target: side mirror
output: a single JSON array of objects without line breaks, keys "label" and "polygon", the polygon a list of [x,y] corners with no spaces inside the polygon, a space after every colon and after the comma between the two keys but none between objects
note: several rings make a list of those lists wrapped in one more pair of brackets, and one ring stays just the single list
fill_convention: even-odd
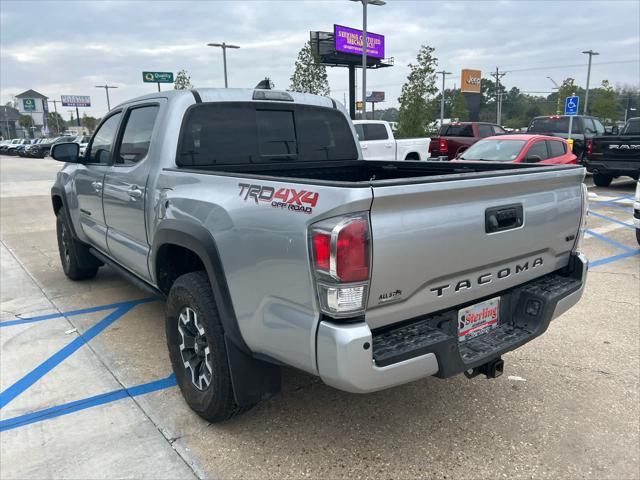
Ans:
[{"label": "side mirror", "polygon": [[527,156],[524,161],[524,163],[537,163],[543,160],[540,157],[536,155],[531,155],[533,156]]},{"label": "side mirror", "polygon": [[70,163],[78,163],[79,159],[79,146],[77,143],[67,142],[65,143],[61,143],[54,145],[51,149],[51,157],[58,161]]},{"label": "side mirror", "polygon": [[619,135],[619,130],[618,126],[615,126],[615,125],[611,127],[611,134],[614,135]]}]

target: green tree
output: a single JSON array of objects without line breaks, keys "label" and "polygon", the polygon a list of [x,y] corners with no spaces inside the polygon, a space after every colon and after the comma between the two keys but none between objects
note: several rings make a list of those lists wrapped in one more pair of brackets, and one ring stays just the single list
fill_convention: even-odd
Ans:
[{"label": "green tree", "polygon": [[48,112],[48,125],[51,135],[56,136],[61,134],[66,128],[66,122],[59,113],[55,112]]},{"label": "green tree", "polygon": [[306,42],[300,51],[296,60],[293,74],[290,78],[291,83],[289,89],[296,92],[308,93],[326,96],[330,94],[330,90],[325,66],[320,63],[312,51],[310,42]]},{"label": "green tree", "polygon": [[20,115],[19,120],[18,118],[19,125],[27,131],[29,137],[32,137],[33,132],[31,128],[34,125],[32,117],[29,115]]},{"label": "green tree", "polygon": [[455,119],[458,121],[467,121],[469,118],[469,112],[466,106],[464,96],[460,90],[457,90],[454,94],[451,113],[451,118]]},{"label": "green tree", "polygon": [[399,113],[399,128],[397,133],[399,137],[417,137],[426,135],[425,127],[435,119],[432,98],[437,91],[435,70],[437,62],[437,58],[433,56],[434,48],[422,44],[417,57],[417,64],[409,64],[410,72],[403,86],[398,100],[400,104]]},{"label": "green tree", "polygon": [[81,119],[81,125],[86,128],[92,133],[95,129],[97,125],[98,121],[98,119],[94,117],[86,115],[86,113],[84,113]]},{"label": "green tree", "polygon": [[174,84],[174,89],[179,90],[184,90],[191,89],[194,87],[191,83],[191,78],[187,71],[183,69],[178,72],[175,79]]},{"label": "green tree", "polygon": [[607,123],[613,123],[618,117],[618,108],[616,94],[613,88],[609,83],[608,80],[603,80],[601,87],[598,91],[594,99],[590,110],[592,114]]}]

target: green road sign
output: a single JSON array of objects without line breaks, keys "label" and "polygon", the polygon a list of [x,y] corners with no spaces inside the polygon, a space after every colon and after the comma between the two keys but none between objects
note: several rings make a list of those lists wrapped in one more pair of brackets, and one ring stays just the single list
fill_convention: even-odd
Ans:
[{"label": "green road sign", "polygon": [[173,72],[149,72],[145,71],[142,72],[143,78],[143,83],[173,83],[174,81]]},{"label": "green road sign", "polygon": [[26,111],[34,111],[36,110],[36,106],[35,99],[23,99],[23,110]]}]

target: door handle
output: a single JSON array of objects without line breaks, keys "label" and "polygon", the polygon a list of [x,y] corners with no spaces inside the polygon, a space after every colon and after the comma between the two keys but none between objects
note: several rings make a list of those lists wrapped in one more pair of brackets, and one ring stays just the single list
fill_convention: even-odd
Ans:
[{"label": "door handle", "polygon": [[135,199],[141,198],[143,194],[142,190],[137,186],[134,185],[127,190],[128,195],[132,198]]},{"label": "door handle", "polygon": [[364,145],[361,144],[361,149],[368,149],[368,146],[366,144]]},{"label": "door handle", "polygon": [[100,192],[102,191],[103,186],[102,182],[95,181],[91,183],[91,184],[95,191],[99,193]]},{"label": "door handle", "polygon": [[388,148],[392,148],[393,145],[391,144],[386,144],[385,147]]}]

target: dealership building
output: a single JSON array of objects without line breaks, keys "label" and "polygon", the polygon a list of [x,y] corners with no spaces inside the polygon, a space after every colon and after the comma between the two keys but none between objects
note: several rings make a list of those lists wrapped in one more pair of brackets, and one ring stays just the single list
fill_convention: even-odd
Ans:
[{"label": "dealership building", "polygon": [[29,132],[29,136],[39,136],[48,134],[48,106],[47,97],[34,90],[30,89],[22,93],[16,95],[16,106],[20,115],[29,115],[32,119],[33,125],[32,132]]}]

